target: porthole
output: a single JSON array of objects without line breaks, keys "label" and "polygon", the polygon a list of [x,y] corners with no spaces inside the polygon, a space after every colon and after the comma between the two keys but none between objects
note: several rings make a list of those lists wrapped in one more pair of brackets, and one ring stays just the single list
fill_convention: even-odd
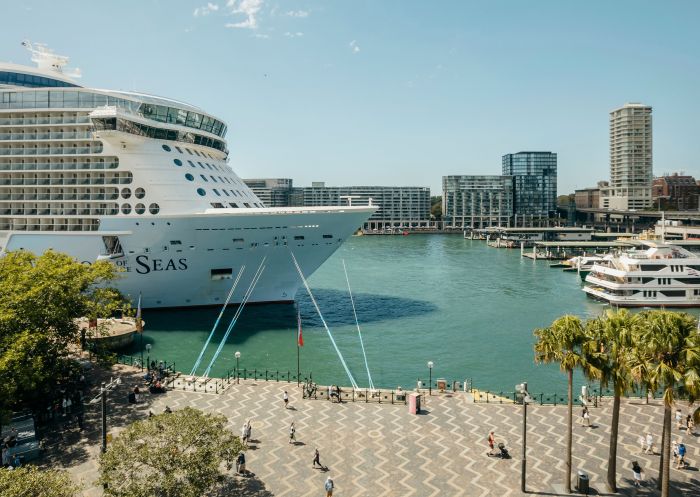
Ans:
[{"label": "porthole", "polygon": [[149,205],[149,210],[150,214],[155,215],[159,213],[159,205],[155,203],[153,203]]},{"label": "porthole", "polygon": [[127,199],[131,197],[131,192],[130,188],[124,188],[121,190],[121,194],[122,198]]},{"label": "porthole", "polygon": [[194,181],[194,176],[191,174],[187,173],[185,176],[188,181]]},{"label": "porthole", "polygon": [[176,164],[175,165],[179,166],[179,167],[183,165],[182,161],[181,160],[176,158],[172,161]]},{"label": "porthole", "polygon": [[202,188],[198,188],[197,191],[197,192],[200,196],[204,196],[206,195],[206,191]]},{"label": "porthole", "polygon": [[163,150],[167,152],[170,152],[171,150],[170,146],[169,146],[165,144],[163,144],[162,147]]},{"label": "porthole", "polygon": [[146,208],[144,204],[140,203],[134,207],[135,212],[138,214],[142,214],[145,212]]},{"label": "porthole", "polygon": [[145,196],[145,191],[144,189],[139,187],[135,190],[134,194],[137,199],[143,199]]},{"label": "porthole", "polygon": [[131,211],[131,205],[127,203],[123,204],[122,203],[121,210],[122,214],[128,215]]}]

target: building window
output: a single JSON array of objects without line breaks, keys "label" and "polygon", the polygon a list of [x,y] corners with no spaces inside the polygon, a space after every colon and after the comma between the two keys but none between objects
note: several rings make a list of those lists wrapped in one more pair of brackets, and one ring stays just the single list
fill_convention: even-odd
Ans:
[{"label": "building window", "polygon": [[176,158],[173,162],[175,163],[175,165],[179,166],[179,167],[183,165],[182,161],[181,160]]},{"label": "building window", "polygon": [[198,188],[197,191],[197,192],[200,196],[204,196],[206,195],[206,191],[202,188]]},{"label": "building window", "polygon": [[139,187],[139,188],[136,189],[134,194],[137,199],[141,199],[145,197],[145,191],[144,189]]},{"label": "building window", "polygon": [[145,205],[141,203],[138,203],[134,208],[135,212],[140,215],[144,213],[146,209]]},{"label": "building window", "polygon": [[165,144],[163,144],[162,147],[163,150],[167,152],[170,152],[171,150],[170,146],[169,146]]},{"label": "building window", "polygon": [[131,211],[131,205],[127,203],[123,204],[122,203],[121,210],[122,214],[128,215]]},{"label": "building window", "polygon": [[149,210],[150,214],[154,215],[158,214],[160,209],[158,204],[157,203],[153,203],[149,205]]},{"label": "building window", "polygon": [[194,176],[191,174],[187,173],[185,176],[188,181],[194,181]]}]

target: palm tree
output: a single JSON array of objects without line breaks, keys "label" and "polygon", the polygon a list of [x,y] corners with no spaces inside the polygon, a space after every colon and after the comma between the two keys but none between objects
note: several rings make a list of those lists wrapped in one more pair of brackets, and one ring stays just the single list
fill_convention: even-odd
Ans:
[{"label": "palm tree", "polygon": [[567,493],[571,493],[572,441],[573,378],[573,372],[576,367],[586,367],[586,362],[582,347],[588,338],[580,319],[576,316],[566,315],[557,319],[548,328],[541,328],[534,331],[537,341],[534,347],[536,362],[551,363],[559,363],[561,370],[566,372],[568,376],[568,405],[566,462],[565,489]]},{"label": "palm tree", "polygon": [[691,403],[700,393],[700,333],[696,327],[696,319],[687,314],[667,311],[647,311],[639,315],[644,324],[638,327],[635,339],[636,347],[631,371],[636,380],[646,383],[655,389],[661,388],[663,393],[664,415],[659,480],[661,484],[661,497],[668,497],[670,486],[669,476],[670,460],[671,412],[674,402],[681,396],[686,396]]},{"label": "palm tree", "polygon": [[616,476],[616,469],[620,406],[621,397],[632,388],[634,383],[629,371],[630,351],[634,346],[634,339],[640,319],[626,310],[608,310],[602,317],[587,322],[586,326],[592,339],[588,355],[588,362],[596,365],[601,383],[607,386],[612,385],[614,392],[609,448],[609,456],[606,486],[610,492],[617,493]]}]

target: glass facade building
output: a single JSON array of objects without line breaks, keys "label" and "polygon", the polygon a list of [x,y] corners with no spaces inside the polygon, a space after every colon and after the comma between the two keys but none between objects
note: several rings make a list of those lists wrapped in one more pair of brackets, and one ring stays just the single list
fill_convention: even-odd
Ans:
[{"label": "glass facade building", "polygon": [[502,157],[502,175],[513,177],[513,192],[514,198],[513,207],[516,218],[522,216],[523,223],[535,218],[549,218],[556,215],[557,182],[557,154],[551,152],[525,151],[512,154],[507,154]]}]

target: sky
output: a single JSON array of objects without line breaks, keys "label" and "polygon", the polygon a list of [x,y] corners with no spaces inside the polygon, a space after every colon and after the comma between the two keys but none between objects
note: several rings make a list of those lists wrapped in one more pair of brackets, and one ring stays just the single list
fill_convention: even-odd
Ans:
[{"label": "sky", "polygon": [[423,1],[403,0],[306,1],[242,0],[195,1],[185,0],[93,1],[27,0],[4,3],[1,10],[0,61],[31,64],[21,40],[45,43],[57,53],[71,57],[71,66],[81,68],[83,86],[145,92],[186,101],[227,122],[231,165],[241,178],[291,177],[297,187],[324,180],[327,185],[371,185],[430,186],[432,195],[440,195],[443,174],[501,174],[501,155],[526,150],[546,150],[558,153],[558,193],[564,194],[609,178],[608,112],[630,101],[653,105],[654,174],[682,171],[700,177],[700,1],[592,0],[581,2],[558,0]]}]

